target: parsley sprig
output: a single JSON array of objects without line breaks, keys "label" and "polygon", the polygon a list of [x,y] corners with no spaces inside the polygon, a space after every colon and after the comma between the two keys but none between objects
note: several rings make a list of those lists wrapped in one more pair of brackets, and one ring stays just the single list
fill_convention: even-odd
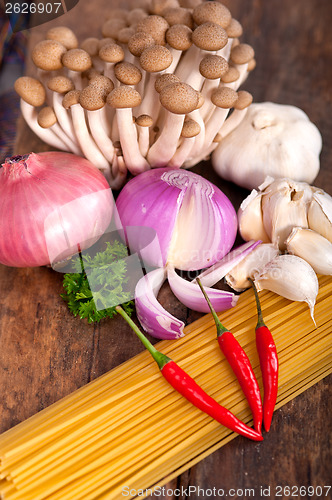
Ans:
[{"label": "parsley sprig", "polygon": [[[133,303],[129,292],[124,291],[124,285],[128,283],[127,268],[125,260],[128,255],[125,245],[116,240],[111,243],[107,241],[105,251],[99,252],[92,256],[86,253],[77,257],[73,258],[71,263],[74,273],[67,273],[64,275],[63,284],[65,291],[61,296],[74,316],[78,316],[82,319],[87,319],[89,323],[98,322],[102,319],[108,317],[112,318],[116,313],[115,306],[121,304],[128,315],[131,315],[133,308]],[[109,308],[109,304],[116,304]]]}]

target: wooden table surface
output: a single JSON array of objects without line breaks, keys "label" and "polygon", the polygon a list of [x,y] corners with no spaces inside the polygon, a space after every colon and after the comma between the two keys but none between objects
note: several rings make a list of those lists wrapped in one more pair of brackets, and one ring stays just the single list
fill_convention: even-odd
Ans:
[{"label": "wooden table surface", "polygon": [[[120,317],[93,326],[72,317],[59,297],[62,287],[60,274],[47,268],[19,269],[0,266],[0,380],[1,384],[0,431],[6,430],[126,360],[142,350],[142,346]],[[332,193],[332,31],[331,27],[332,5],[330,0],[230,0],[225,2],[231,9],[233,16],[240,20],[244,27],[243,41],[251,43],[256,52],[257,66],[243,87],[253,93],[255,102],[270,101],[298,106],[303,109],[320,130],[323,138],[323,149],[321,155],[321,170],[314,184]],[[271,432],[262,443],[257,444],[240,437],[220,449],[167,485],[171,489],[178,487],[222,488],[232,498],[261,498],[261,488],[271,488],[267,498],[291,498],[286,491],[278,497],[276,486],[323,486],[329,484],[331,459],[331,420],[332,406],[331,375],[274,413]],[[81,0],[75,8],[63,17],[31,30],[29,43],[32,47],[51,26],[65,24],[73,28],[80,39],[87,36],[100,36],[101,13],[107,4],[110,8],[120,2],[110,0]],[[192,169],[214,182],[230,197],[236,207],[247,194],[245,190],[219,179],[213,171],[209,162],[204,162]],[[36,138],[21,119],[18,124],[15,155],[50,149]],[[188,323],[201,315],[189,311],[173,297],[166,284],[161,291],[160,300],[171,313]],[[190,499],[208,498],[193,488],[188,494]],[[31,75],[31,64],[27,60],[27,72]],[[174,498],[170,490],[163,498]],[[301,498],[317,498],[306,494]]]}]

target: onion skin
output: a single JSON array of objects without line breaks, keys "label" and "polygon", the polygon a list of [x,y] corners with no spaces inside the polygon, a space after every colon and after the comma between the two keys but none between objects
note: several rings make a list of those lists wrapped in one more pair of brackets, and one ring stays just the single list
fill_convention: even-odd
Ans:
[{"label": "onion skin", "polygon": [[[198,175],[186,170],[165,167],[149,170],[130,180],[121,191],[116,203],[118,214],[124,231],[131,226],[151,228],[156,232],[161,252],[151,251],[146,257],[148,263],[158,267],[162,267],[170,263],[173,267],[183,270],[195,270],[205,268],[210,266],[219,260],[230,250],[234,243],[237,230],[237,218],[235,210],[230,201],[220,190],[210,182]],[[134,251],[139,251],[139,244],[132,241]]]},{"label": "onion skin", "polygon": [[78,243],[81,250],[92,245],[107,228],[112,217],[113,199],[111,190],[106,180],[99,170],[87,160],[73,154],[58,152],[32,153],[7,159],[0,169],[0,264],[16,267],[33,267],[52,264],[52,257],[66,258],[78,251]]}]

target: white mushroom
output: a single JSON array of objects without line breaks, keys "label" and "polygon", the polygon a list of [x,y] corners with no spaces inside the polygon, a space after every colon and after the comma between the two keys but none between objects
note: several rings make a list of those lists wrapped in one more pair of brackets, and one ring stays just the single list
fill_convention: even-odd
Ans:
[{"label": "white mushroom", "polygon": [[78,41],[76,36],[73,31],[69,28],[65,26],[58,26],[51,28],[47,31],[46,35],[46,39],[55,41],[59,42],[68,50],[73,49],[78,47]]},{"label": "white mushroom", "polygon": [[116,109],[116,116],[120,140],[122,151],[126,166],[131,173],[137,174],[145,170],[149,169],[149,165],[146,160],[142,155],[139,149],[137,138],[137,133],[135,125],[133,121],[132,108],[141,105],[141,96],[136,90],[129,86],[121,86],[116,88],[107,95],[107,104]]},{"label": "white mushroom", "polygon": [[67,151],[69,150],[62,140],[52,131],[43,128],[38,124],[37,117],[38,113],[36,108],[41,106],[45,103],[46,95],[45,88],[39,80],[25,76],[17,79],[14,85],[15,90],[20,97],[20,106],[23,117],[33,132],[42,140],[48,144],[61,150]]},{"label": "white mushroom", "polygon": [[248,189],[257,188],[264,180],[267,175],[274,177],[290,177],[297,181],[312,183],[319,171],[319,156],[322,145],[321,135],[316,127],[304,112],[297,107],[266,102],[267,103],[251,104],[245,116],[239,125],[222,140],[212,156],[212,164],[217,173],[222,177]]},{"label": "white mushroom", "polygon": [[153,118],[148,115],[141,115],[137,117],[135,122],[138,130],[138,142],[140,151],[142,156],[146,157],[149,149],[149,129],[153,124]]},{"label": "white mushroom", "polygon": [[168,161],[172,158],[176,151],[181,134],[185,116],[197,107],[199,100],[199,94],[191,87],[187,84],[182,82],[168,85],[160,92],[160,101],[167,111],[166,121],[159,137],[149,150],[148,156],[148,160],[151,166],[155,167],[159,167],[167,165]]},{"label": "white mushroom", "polygon": [[175,153],[171,159],[168,164],[171,167],[176,168],[180,168],[188,157],[189,157],[195,142],[195,137],[200,133],[201,129],[200,125],[194,120],[189,118],[185,119],[181,133],[182,141]]},{"label": "white mushroom", "polygon": [[68,72],[68,77],[73,80],[76,90],[82,90],[83,86],[81,75],[83,72],[88,70],[92,65],[92,61],[90,56],[85,50],[76,48],[77,49],[70,49],[63,55],[62,60],[63,65],[67,68]]},{"label": "white mushroom", "polygon": [[53,109],[49,106],[45,106],[38,112],[37,119],[38,123],[43,129],[47,129],[51,131],[65,144],[66,150],[78,155],[80,155],[81,151],[77,144],[70,139],[63,130],[60,126],[57,120],[57,117]]},{"label": "white mushroom", "polygon": [[73,123],[78,141],[85,157],[98,168],[102,170],[107,174],[109,172],[110,166],[108,162],[90,135],[87,125],[84,111],[79,102],[80,94],[80,90],[73,90],[64,95],[63,102],[64,109],[70,109]]},{"label": "white mushroom", "polygon": [[226,120],[222,126],[219,131],[222,137],[226,137],[229,133],[237,127],[244,118],[247,112],[247,111],[253,100],[253,96],[248,92],[243,90],[239,90],[237,94],[238,94],[238,98],[235,103],[233,112],[230,117]]},{"label": "white mushroom", "polygon": [[102,46],[99,51],[99,55],[100,59],[104,62],[104,76],[106,76],[112,80],[115,78],[114,71],[114,65],[119,62],[123,61],[124,57],[124,52],[121,46],[115,43],[109,43]]}]

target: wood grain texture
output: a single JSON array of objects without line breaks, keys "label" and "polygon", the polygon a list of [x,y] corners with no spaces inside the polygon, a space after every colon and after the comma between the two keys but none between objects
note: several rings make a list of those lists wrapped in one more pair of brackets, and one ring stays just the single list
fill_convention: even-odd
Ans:
[{"label": "wood grain texture", "polygon": [[[0,266],[0,379],[2,396],[0,406],[0,431],[4,431],[134,355],[142,350],[142,346],[120,318],[104,321],[97,327],[72,318],[59,297],[61,290],[61,275],[47,268],[29,269],[16,269]],[[332,193],[332,32],[330,24],[332,9],[330,0],[230,0],[225,2],[244,27],[243,41],[250,43],[255,49],[257,66],[243,87],[253,93],[255,102],[270,101],[298,106],[303,109],[320,130],[323,138],[323,149],[321,155],[321,170],[314,184]],[[256,444],[239,437],[167,485],[171,489],[191,486],[229,490],[255,488],[255,498],[261,498],[260,487],[271,487],[270,498],[275,499],[275,485],[303,486],[329,484],[331,458],[331,404],[331,375],[275,413],[271,430],[262,443]],[[65,24],[73,28],[80,38],[100,35],[100,22],[105,10],[121,2],[101,0],[93,2],[81,0],[75,8],[63,17],[30,31],[30,46],[34,45],[50,26]],[[218,185],[230,198],[237,208],[248,192],[222,180],[213,172],[210,162],[202,162],[193,169]],[[41,143],[20,119],[18,125],[16,154],[49,150],[47,146]],[[166,284],[161,290],[160,299],[168,310],[187,323],[194,321],[200,315],[188,310],[176,300]],[[177,498],[194,500],[204,498],[199,492],[191,490],[190,496],[184,494]],[[27,73],[32,74],[32,64],[27,60]],[[245,491],[232,498],[246,498]],[[170,493],[162,496],[171,500],[175,496]],[[301,498],[315,498],[307,495]]]}]

